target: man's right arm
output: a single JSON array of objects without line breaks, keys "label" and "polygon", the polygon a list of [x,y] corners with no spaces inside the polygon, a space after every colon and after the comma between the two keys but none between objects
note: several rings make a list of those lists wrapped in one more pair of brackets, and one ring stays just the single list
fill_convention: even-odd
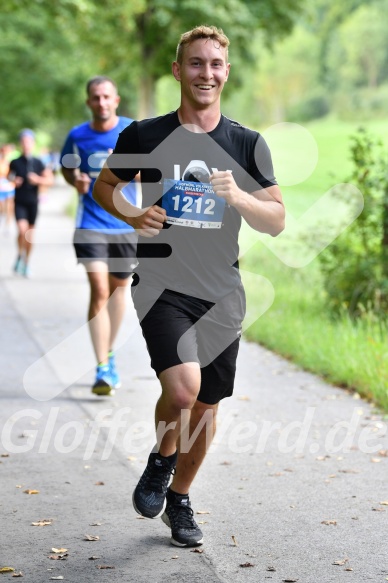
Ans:
[{"label": "man's right arm", "polygon": [[166,211],[156,205],[142,209],[140,209],[129,202],[122,193],[119,185],[124,186],[125,184],[105,165],[96,180],[93,190],[93,196],[100,206],[117,218],[122,220],[135,229],[139,235],[146,237],[153,237],[159,234],[166,219]]},{"label": "man's right arm", "polygon": [[[61,171],[67,183],[76,188],[77,192],[82,195],[87,194],[90,187],[91,179],[87,173],[81,172],[78,167],[72,167],[74,162],[79,162],[80,158],[79,157],[76,139],[73,135],[73,129],[67,137],[61,152]],[[74,160],[76,155],[79,160]],[[65,162],[70,162],[69,166]],[[70,157],[70,161],[66,159]]]},{"label": "man's right arm", "polygon": [[63,175],[65,179],[70,185],[74,186],[79,194],[85,194],[88,192],[91,180],[87,173],[82,173],[77,169],[72,169],[62,166],[61,169]]}]

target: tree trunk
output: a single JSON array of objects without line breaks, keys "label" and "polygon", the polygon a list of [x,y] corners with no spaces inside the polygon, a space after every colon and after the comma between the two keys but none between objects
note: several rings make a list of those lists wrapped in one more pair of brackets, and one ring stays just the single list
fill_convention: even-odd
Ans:
[{"label": "tree trunk", "polygon": [[155,94],[156,86],[156,81],[154,77],[144,72],[141,79],[140,83],[139,92],[138,113],[137,118],[139,120],[146,118],[153,117],[156,115]]},{"label": "tree trunk", "polygon": [[142,65],[142,70],[138,95],[138,106],[137,119],[139,120],[155,116],[155,95],[156,77],[150,71],[154,55],[157,49],[154,44],[150,44],[149,39],[150,35],[149,30],[155,8],[151,5],[152,3],[146,0],[145,5],[145,11],[136,17],[136,23],[137,35],[140,48],[140,57]]}]

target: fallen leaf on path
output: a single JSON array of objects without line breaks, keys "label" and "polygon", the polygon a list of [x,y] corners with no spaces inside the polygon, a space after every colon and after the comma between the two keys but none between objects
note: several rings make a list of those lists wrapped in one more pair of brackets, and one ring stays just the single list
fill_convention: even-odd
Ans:
[{"label": "fallen leaf on path", "polygon": [[84,540],[89,541],[96,541],[100,540],[100,537],[99,536],[95,536],[86,534]]},{"label": "fallen leaf on path", "polygon": [[41,492],[38,490],[32,489],[28,489],[23,492],[24,493],[31,495],[34,494],[38,494]]},{"label": "fallen leaf on path", "polygon": [[325,520],[321,522],[321,524],[330,525],[337,525],[337,521],[335,520]]},{"label": "fallen leaf on path", "polygon": [[231,537],[233,542],[235,546],[238,546],[238,544],[235,536],[233,534]]},{"label": "fallen leaf on path", "polygon": [[179,558],[179,556],[175,555],[176,556],[172,556],[171,559],[175,560]]},{"label": "fallen leaf on path", "polygon": [[51,547],[51,551],[55,553],[65,553],[69,550],[68,549],[62,548],[57,548],[53,547],[52,549]]},{"label": "fallen leaf on path", "polygon": [[34,526],[44,526],[51,525],[52,523],[52,519],[43,519],[36,522],[32,522],[31,525]]},{"label": "fallen leaf on path", "polygon": [[210,514],[210,511],[202,510],[204,511],[199,510],[201,511],[198,511],[195,513],[199,515]]},{"label": "fallen leaf on path", "polygon": [[126,458],[130,461],[136,461],[137,459],[137,458],[133,456],[129,456]]},{"label": "fallen leaf on path", "polygon": [[283,581],[282,579],[283,583],[295,583],[300,579],[283,579]]},{"label": "fallen leaf on path", "polygon": [[353,568],[347,567],[349,568],[345,568],[344,571],[353,571]]},{"label": "fallen leaf on path", "polygon": [[384,505],[388,506],[388,500],[380,502],[380,505]]},{"label": "fallen leaf on path", "polygon": [[103,524],[99,522],[93,522],[95,523],[91,523],[90,526],[100,526]]},{"label": "fallen leaf on path", "polygon": [[59,576],[55,577],[50,577],[50,580],[62,580],[65,578],[62,576]]},{"label": "fallen leaf on path", "polygon": [[250,397],[246,396],[238,396],[237,399],[240,400],[245,401],[249,401],[251,400]]},{"label": "fallen leaf on path", "polygon": [[380,463],[382,460],[379,458],[371,458],[371,462],[374,463]]},{"label": "fallen leaf on path", "polygon": [[256,566],[255,565],[249,562],[248,562],[238,565],[243,568],[252,567]]},{"label": "fallen leaf on path", "polygon": [[18,572],[17,574],[16,572],[12,574],[12,577],[22,577],[24,576],[22,572]]},{"label": "fallen leaf on path", "polygon": [[332,564],[335,565],[343,566],[345,564],[349,561],[349,558],[345,558],[343,559],[334,561]]},{"label": "fallen leaf on path", "polygon": [[15,569],[11,567],[3,566],[5,567],[0,567],[0,573],[7,573],[14,572]]},{"label": "fallen leaf on path", "polygon": [[388,450],[379,450],[378,455],[382,457],[388,457]]},{"label": "fallen leaf on path", "polygon": [[50,554],[49,559],[56,560],[66,560],[66,557],[68,557],[68,553],[64,553],[64,554],[51,555]]},{"label": "fallen leaf on path", "polygon": [[207,524],[207,521],[198,521],[198,524]]},{"label": "fallen leaf on path", "polygon": [[201,554],[205,551],[202,549],[194,548],[196,549],[193,549],[189,552],[199,553]]},{"label": "fallen leaf on path", "polygon": [[267,571],[274,572],[276,572],[276,568],[272,566],[268,566],[270,567],[267,567]]},{"label": "fallen leaf on path", "polygon": [[22,489],[22,485],[16,485],[15,487],[20,489],[21,487]]},{"label": "fallen leaf on path", "polygon": [[97,565],[97,568],[100,569],[115,569],[115,566],[103,565]]},{"label": "fallen leaf on path", "polygon": [[385,509],[384,508],[380,508],[372,507],[372,511],[381,512],[385,512]]},{"label": "fallen leaf on path", "polygon": [[9,456],[9,454],[8,453],[5,453],[1,454],[1,457],[4,458],[8,458]]},{"label": "fallen leaf on path", "polygon": [[102,481],[98,481],[94,484],[98,486],[102,486],[106,484]]},{"label": "fallen leaf on path", "polygon": [[96,560],[102,558],[98,556],[92,556],[88,558],[90,559],[88,560]]}]

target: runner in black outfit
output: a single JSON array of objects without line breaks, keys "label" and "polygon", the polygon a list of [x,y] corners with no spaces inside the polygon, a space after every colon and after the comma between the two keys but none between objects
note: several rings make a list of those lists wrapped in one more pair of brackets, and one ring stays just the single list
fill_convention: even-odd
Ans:
[{"label": "runner in black outfit", "polygon": [[45,167],[42,161],[38,158],[33,156],[33,152],[35,144],[35,139],[34,132],[29,129],[25,129],[20,132],[19,136],[22,155],[18,158],[11,161],[10,165],[9,178],[15,182],[15,214],[18,230],[17,246],[18,244],[18,254],[14,269],[15,272],[28,277],[29,275],[29,268],[28,264],[33,242],[33,233],[38,212],[39,196],[39,186],[51,186],[53,183],[53,175],[51,170]]},{"label": "runner in black outfit", "polygon": [[[284,209],[280,190],[274,179],[269,149],[260,135],[220,115],[220,95],[229,75],[228,52],[229,41],[222,31],[214,27],[200,26],[182,35],[173,67],[173,75],[181,85],[181,103],[178,111],[159,118],[135,122],[121,133],[114,151],[96,182],[94,196],[105,209],[135,227],[139,233],[138,264],[132,289],[134,302],[154,368],[161,383],[162,393],[156,407],[157,444],[151,454],[146,468],[134,492],[133,501],[136,511],[149,518],[160,516],[172,529],[172,543],[178,546],[195,546],[202,543],[202,533],[194,519],[189,499],[189,490],[214,435],[219,401],[232,394],[241,325],[245,310],[245,299],[238,268],[238,235],[242,216],[253,229],[275,236],[284,229]],[[144,208],[141,213],[123,200],[117,187],[132,179],[140,168]],[[171,474],[175,475],[169,488]]]}]

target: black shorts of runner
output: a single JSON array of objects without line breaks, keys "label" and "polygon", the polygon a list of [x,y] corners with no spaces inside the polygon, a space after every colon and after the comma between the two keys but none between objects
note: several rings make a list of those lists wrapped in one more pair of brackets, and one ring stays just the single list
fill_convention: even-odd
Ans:
[{"label": "black shorts of runner", "polygon": [[198,362],[201,368],[201,384],[197,400],[207,404],[217,404],[221,399],[231,396],[233,392],[237,358],[241,333],[241,325],[245,312],[245,295],[242,285],[232,293],[215,303],[209,302],[168,290],[162,293],[149,310],[145,303],[147,293],[144,289],[139,289],[140,294],[137,298],[136,278],[132,285],[132,295],[151,360],[151,365],[158,377],[162,371],[185,362]]},{"label": "black shorts of runner", "polygon": [[73,242],[78,262],[83,264],[87,267],[88,263],[95,261],[101,261],[107,264],[109,273],[115,277],[123,280],[128,278],[132,273],[137,263],[136,252],[137,235],[133,233],[107,234],[85,229],[77,229],[74,235]]},{"label": "black shorts of runner", "polygon": [[36,220],[38,212],[38,203],[27,204],[15,203],[14,209],[16,221],[22,220],[26,220],[31,226],[35,225]]}]

